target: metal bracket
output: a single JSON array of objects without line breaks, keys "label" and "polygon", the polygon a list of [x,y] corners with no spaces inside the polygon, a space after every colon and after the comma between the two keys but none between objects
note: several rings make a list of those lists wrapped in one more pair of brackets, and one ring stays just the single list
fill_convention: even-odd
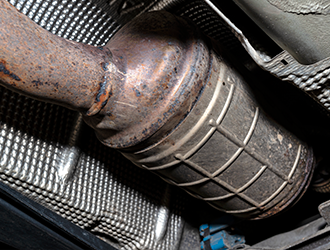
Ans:
[{"label": "metal bracket", "polygon": [[297,62],[286,50],[271,59],[260,54],[252,45],[240,29],[233,23],[209,0],[204,0],[227,24],[244,48],[256,63],[262,68],[282,80],[290,82],[304,91],[328,111],[330,111],[330,87],[327,83],[330,78],[330,57],[316,63],[309,65],[304,65]]}]

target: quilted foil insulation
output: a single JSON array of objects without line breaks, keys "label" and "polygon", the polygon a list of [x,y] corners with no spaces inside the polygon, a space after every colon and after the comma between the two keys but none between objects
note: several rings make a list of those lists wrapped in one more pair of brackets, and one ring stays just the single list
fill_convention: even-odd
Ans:
[{"label": "quilted foil insulation", "polygon": [[[85,127],[76,113],[54,105],[41,103],[10,92],[1,88],[0,128],[0,176],[2,181],[17,190],[51,209],[76,224],[106,239],[110,236],[125,249],[177,249],[183,224],[181,214],[184,198],[175,195],[165,183],[160,181],[153,175],[134,166],[115,151],[105,147],[96,140],[92,130]],[[83,143],[75,144],[77,137],[81,136],[81,128],[84,132],[82,138]],[[167,203],[170,198],[172,206]]]},{"label": "quilted foil insulation", "polygon": [[[123,249],[179,249],[184,222],[182,217],[186,196],[147,171],[139,169],[118,153],[102,145],[97,140],[92,130],[86,127],[77,113],[58,106],[33,100],[0,87],[0,177],[1,181],[47,207],[76,224],[94,233],[108,242]],[[135,16],[146,11],[165,9],[192,19],[208,34],[221,41],[233,50],[240,46],[228,29],[202,1],[154,1],[150,0],[140,1],[130,0],[126,1],[84,0],[9,0],[16,8],[47,30],[65,38],[97,46],[105,45],[110,38],[120,27]]]}]

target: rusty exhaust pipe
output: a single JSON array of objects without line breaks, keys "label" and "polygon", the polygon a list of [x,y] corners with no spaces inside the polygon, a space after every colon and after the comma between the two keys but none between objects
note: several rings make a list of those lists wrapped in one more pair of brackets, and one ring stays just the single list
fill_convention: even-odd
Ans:
[{"label": "rusty exhaust pipe", "polygon": [[1,45],[0,74],[5,87],[37,99],[55,103],[70,108],[84,111],[94,103],[97,97],[95,94],[105,89],[104,82],[108,82],[107,75],[106,63],[110,62],[111,53],[104,49],[78,43],[64,39],[47,32],[18,11],[6,1],[0,1],[1,14],[0,17],[1,29],[0,33]]},{"label": "rusty exhaust pipe", "polygon": [[2,44],[0,55],[0,76],[2,85],[13,90],[37,99],[58,104],[81,112],[87,124],[94,128],[100,141],[106,145],[119,150],[136,165],[154,172],[167,181],[181,187],[194,196],[208,202],[219,210],[244,218],[264,218],[275,214],[296,202],[308,187],[314,166],[314,159],[311,149],[273,121],[267,118],[259,107],[242,78],[221,55],[221,47],[216,54],[211,44],[190,21],[165,12],[154,12],[141,15],[118,31],[106,46],[99,48],[70,41],[56,36],[42,29],[4,0],[0,0],[0,40]]}]

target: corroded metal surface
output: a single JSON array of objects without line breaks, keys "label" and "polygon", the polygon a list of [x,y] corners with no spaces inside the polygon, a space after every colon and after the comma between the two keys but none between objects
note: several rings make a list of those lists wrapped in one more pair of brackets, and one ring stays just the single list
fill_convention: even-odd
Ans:
[{"label": "corroded metal surface", "polygon": [[116,148],[122,148],[136,145],[161,129],[161,136],[165,135],[170,131],[187,115],[194,105],[205,83],[209,61],[207,49],[201,39],[199,31],[187,21],[181,18],[177,18],[166,12],[153,12],[139,17],[139,19],[131,22],[118,31],[105,47],[110,49],[113,55],[113,62],[116,66],[118,74],[116,84],[112,84],[112,96],[97,117],[86,118],[88,124],[95,129],[98,137],[104,144]]},{"label": "corroded metal surface", "polygon": [[[31,24],[26,24],[31,38],[26,33],[28,44],[24,47],[24,38],[19,44],[22,51],[11,48],[14,57],[4,49],[4,65],[2,69],[5,86],[34,97],[53,102],[81,111],[86,122],[95,129],[99,139],[108,146],[121,149],[125,156],[137,165],[156,172],[170,182],[183,188],[194,196],[205,200],[220,210],[246,218],[263,218],[279,212],[292,203],[303,193],[308,184],[313,166],[313,155],[308,147],[264,115],[239,74],[233,70],[228,62],[212,51],[210,44],[188,20],[174,16],[166,12],[154,12],[140,16],[122,28],[105,47],[99,48],[82,45],[55,37]],[[36,53],[38,46],[40,62],[36,64],[28,51],[32,49]],[[7,10],[3,21],[7,21],[11,7],[2,3],[2,8]],[[23,25],[27,19],[15,12],[12,23],[24,18]],[[20,57],[24,62],[22,68],[14,62]],[[2,39],[7,39],[8,43],[17,36],[3,36]],[[2,29],[16,26],[9,21]],[[157,238],[161,238],[164,232],[160,229]],[[64,57],[65,53],[69,53],[68,60]],[[47,48],[48,43],[54,44]]]},{"label": "corroded metal surface", "polygon": [[206,86],[191,114],[170,134],[162,140],[150,146],[138,150],[128,149],[124,151],[124,155],[138,166],[156,173],[168,182],[183,188],[194,197],[204,200],[221,211],[245,218],[265,218],[278,213],[297,201],[309,185],[314,165],[312,150],[280,126],[269,119],[260,108],[243,79],[236,71],[231,68],[226,60],[211,52],[212,62]]},{"label": "corroded metal surface", "polygon": [[[6,87],[35,98],[55,103],[81,111],[85,114],[85,119],[96,131],[99,138],[104,144],[116,148],[132,146],[137,144],[154,133],[162,127],[166,134],[166,130],[171,130],[192,108],[205,82],[205,66],[208,62],[203,44],[195,37],[199,32],[184,19],[174,18],[171,14],[163,12],[151,14],[141,17],[139,22],[132,22],[116,34],[112,40],[104,47],[96,47],[77,43],[52,35],[33,23],[25,16],[17,11],[5,1],[1,1],[2,16],[0,21],[5,24],[1,30],[1,38],[4,42],[0,67],[1,77]],[[20,26],[24,26],[23,30],[14,28]],[[171,123],[167,123],[168,119],[172,119]],[[153,23],[157,25],[145,25]]]},{"label": "corroded metal surface", "polygon": [[1,28],[0,32],[1,48],[0,73],[1,79],[6,87],[37,99],[60,104],[67,107],[82,110],[88,110],[100,96],[100,100],[102,100],[102,93],[106,79],[106,71],[104,68],[105,62],[109,63],[109,59],[110,55],[107,50],[67,40],[52,34],[43,29],[24,15],[20,13],[6,1],[2,0],[0,4],[1,13],[0,18]]},{"label": "corroded metal surface", "polygon": [[[92,134],[92,130],[84,130],[81,134],[81,116],[75,120],[76,113],[58,106],[36,101],[17,94],[0,87],[0,181],[6,184],[51,209],[70,221],[110,242],[118,242],[117,249],[178,249],[181,239],[184,222],[182,215],[187,197],[181,192],[174,190],[151,174],[139,169],[116,152],[101,145]],[[106,37],[119,27],[113,19],[109,18],[110,13],[105,14],[99,6],[106,1],[99,1],[96,6],[94,1],[78,0],[71,6],[62,1],[10,0],[15,6],[39,24],[53,32],[68,38],[82,41],[96,45],[109,39]],[[170,202],[162,200],[164,192]],[[87,10],[81,7],[76,11],[76,6],[87,6]],[[65,15],[65,22],[62,16],[69,10],[70,15]],[[89,25],[87,32],[83,30]]]}]

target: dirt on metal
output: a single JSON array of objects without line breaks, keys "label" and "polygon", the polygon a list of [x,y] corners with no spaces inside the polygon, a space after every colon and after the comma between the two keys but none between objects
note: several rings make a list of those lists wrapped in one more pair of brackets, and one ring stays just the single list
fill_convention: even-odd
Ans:
[{"label": "dirt on metal", "polygon": [[1,79],[6,87],[37,99],[60,104],[69,108],[83,111],[89,109],[96,100],[100,90],[103,91],[103,85],[107,77],[107,73],[103,66],[106,62],[109,65],[111,54],[107,49],[103,49],[67,40],[52,34],[39,26],[33,22],[27,17],[19,12],[11,5],[7,1],[1,0],[0,5],[1,14],[0,17],[1,28],[0,32],[1,48],[1,54],[0,69]]},{"label": "dirt on metal", "polygon": [[158,174],[168,182],[181,187],[194,196],[204,200],[221,211],[245,218],[264,218],[277,213],[294,203],[306,190],[313,172],[314,162],[313,151],[263,113],[243,78],[221,54],[212,49],[210,42],[189,20],[164,12],[145,13],[119,30],[105,47],[96,47],[67,40],[54,35],[43,29],[19,12],[5,0],[0,0],[0,84],[15,91],[37,99],[58,104],[81,112],[86,123],[95,129],[97,136],[103,144],[118,149],[135,164]]}]

